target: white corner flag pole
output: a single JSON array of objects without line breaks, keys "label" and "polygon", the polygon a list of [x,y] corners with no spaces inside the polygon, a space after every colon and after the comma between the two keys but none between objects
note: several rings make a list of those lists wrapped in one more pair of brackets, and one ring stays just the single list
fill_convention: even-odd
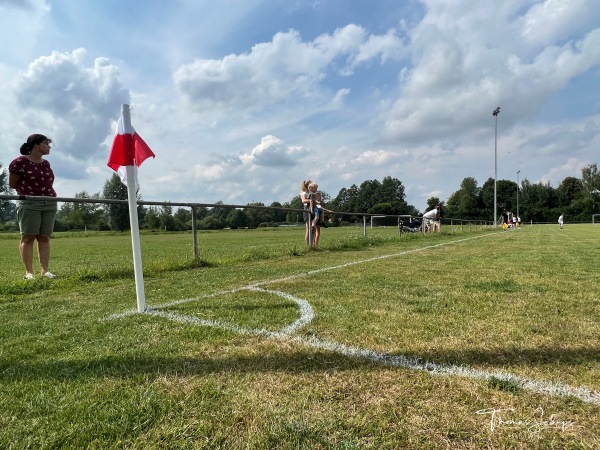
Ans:
[{"label": "white corner flag pole", "polygon": [[[143,312],[146,310],[141,253],[139,227],[137,209],[137,198],[134,165],[126,165],[128,201],[131,233],[133,254],[137,301],[137,306],[138,312]],[[124,129],[128,130],[132,129],[129,105],[123,103],[122,108],[122,113]]]}]

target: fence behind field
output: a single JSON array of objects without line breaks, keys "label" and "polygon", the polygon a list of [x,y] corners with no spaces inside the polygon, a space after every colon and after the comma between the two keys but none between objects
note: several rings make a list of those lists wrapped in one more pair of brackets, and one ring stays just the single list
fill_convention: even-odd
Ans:
[{"label": "fence behind field", "polygon": [[[255,205],[246,205],[181,202],[149,201],[137,200],[137,206],[165,206],[191,208],[192,217],[193,256],[199,258],[198,249],[198,233],[197,214],[198,208],[225,209],[258,209],[294,212],[300,215],[308,211],[303,209]],[[384,218],[389,221],[393,221],[394,226],[398,228],[399,235],[403,235],[408,224],[421,218],[409,215],[388,215],[364,213],[333,212],[329,215],[363,220],[354,224],[363,228],[363,237],[367,237],[368,224],[373,228],[375,219]],[[60,197],[48,197],[13,195],[0,195],[0,200],[19,200],[52,201],[59,203],[81,203],[114,204],[128,205],[128,200]],[[443,218],[441,223],[451,227],[451,234],[456,230],[462,231],[467,230],[478,230],[494,226],[492,221]],[[312,221],[309,221],[309,228],[312,228]],[[426,232],[424,227],[419,232]],[[312,236],[312,231],[309,235],[309,240]]]}]

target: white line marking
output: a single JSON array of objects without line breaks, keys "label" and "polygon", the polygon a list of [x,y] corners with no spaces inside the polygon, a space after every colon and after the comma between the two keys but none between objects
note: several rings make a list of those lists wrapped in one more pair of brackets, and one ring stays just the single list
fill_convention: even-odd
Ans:
[{"label": "white line marking", "polygon": [[[532,380],[504,372],[487,371],[456,365],[442,365],[400,355],[391,355],[361,348],[324,340],[313,337],[307,338],[293,334],[313,320],[314,312],[309,302],[280,291],[267,290],[259,287],[280,282],[293,280],[318,273],[339,269],[383,259],[405,255],[483,237],[501,235],[497,233],[466,238],[396,253],[314,270],[277,279],[263,281],[239,288],[221,291],[192,298],[178,300],[149,308],[143,313],[182,323],[218,328],[244,335],[260,336],[271,339],[292,341],[316,349],[329,351],[341,354],[347,357],[364,359],[384,365],[424,371],[434,375],[452,375],[479,380],[496,379],[509,382],[531,392],[542,394],[565,396],[572,396],[584,402],[600,405],[600,392],[584,387],[574,387],[563,384]],[[300,311],[300,318],[280,331],[271,331],[264,329],[250,329],[233,324],[161,311],[174,306],[231,293],[237,293],[244,290],[249,290],[277,295],[296,303]],[[130,310],[119,314],[114,314],[102,320],[109,321],[137,314],[137,310]]]},{"label": "white line marking", "polygon": [[241,327],[237,325],[203,319],[193,316],[178,315],[173,313],[153,310],[149,310],[147,314],[159,316],[176,322],[217,328],[245,335],[253,335],[281,341],[289,341],[307,346],[311,348],[333,352],[352,358],[363,359],[384,365],[428,372],[433,375],[453,375],[471,379],[488,381],[494,378],[512,383],[525,390],[536,393],[557,396],[571,396],[579,399],[583,402],[600,405],[600,393],[584,387],[573,387],[565,384],[553,383],[528,379],[504,372],[485,371],[464,366],[450,365],[443,365],[408,357],[401,355],[391,355],[371,350],[319,339],[314,337],[307,338],[296,335],[292,335],[284,331],[276,332],[263,329],[253,329]]},{"label": "white line marking", "polygon": [[315,315],[312,307],[308,301],[296,297],[284,292],[262,289],[254,287],[250,289],[259,292],[264,292],[280,296],[290,301],[294,302],[298,305],[300,312],[300,318],[279,332],[283,334],[292,334],[294,333],[304,326],[308,324],[313,320]]}]

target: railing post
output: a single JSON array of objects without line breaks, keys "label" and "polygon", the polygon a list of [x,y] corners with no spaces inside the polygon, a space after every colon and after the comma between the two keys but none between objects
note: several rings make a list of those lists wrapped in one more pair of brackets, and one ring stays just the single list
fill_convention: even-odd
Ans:
[{"label": "railing post", "polygon": [[193,253],[194,259],[198,259],[199,255],[198,254],[198,249],[197,228],[197,213],[196,208],[195,206],[191,206],[192,216],[192,222],[193,244]]}]

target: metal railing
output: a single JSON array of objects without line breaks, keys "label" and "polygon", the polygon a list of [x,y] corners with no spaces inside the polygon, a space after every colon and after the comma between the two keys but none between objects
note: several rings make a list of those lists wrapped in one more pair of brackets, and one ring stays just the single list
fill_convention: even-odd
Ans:
[{"label": "metal railing", "polygon": [[[138,200],[136,205],[147,206],[173,206],[190,208],[192,213],[192,224],[193,256],[198,259],[198,239],[197,212],[198,208],[251,209],[271,210],[303,213],[307,212],[314,217],[314,213],[305,209],[254,205],[217,204],[207,203],[183,202],[150,201]],[[59,203],[81,203],[114,204],[128,205],[128,200],[81,198],[83,197],[56,197],[13,195],[0,195],[0,200],[21,200],[44,201],[53,201]],[[363,237],[367,238],[367,218],[384,217],[397,220],[398,231],[400,235],[404,234],[404,226],[422,218],[417,216],[405,215],[388,215],[364,213],[333,212],[329,215],[362,218]],[[447,224],[451,226],[451,234],[458,227],[462,232],[467,225],[470,232],[473,228],[477,230],[493,226],[493,221],[455,219],[441,219],[442,224]],[[309,220],[309,245],[312,245],[313,231],[312,220]],[[421,227],[420,232],[426,233],[425,227]],[[371,219],[371,229],[373,224]]]}]

